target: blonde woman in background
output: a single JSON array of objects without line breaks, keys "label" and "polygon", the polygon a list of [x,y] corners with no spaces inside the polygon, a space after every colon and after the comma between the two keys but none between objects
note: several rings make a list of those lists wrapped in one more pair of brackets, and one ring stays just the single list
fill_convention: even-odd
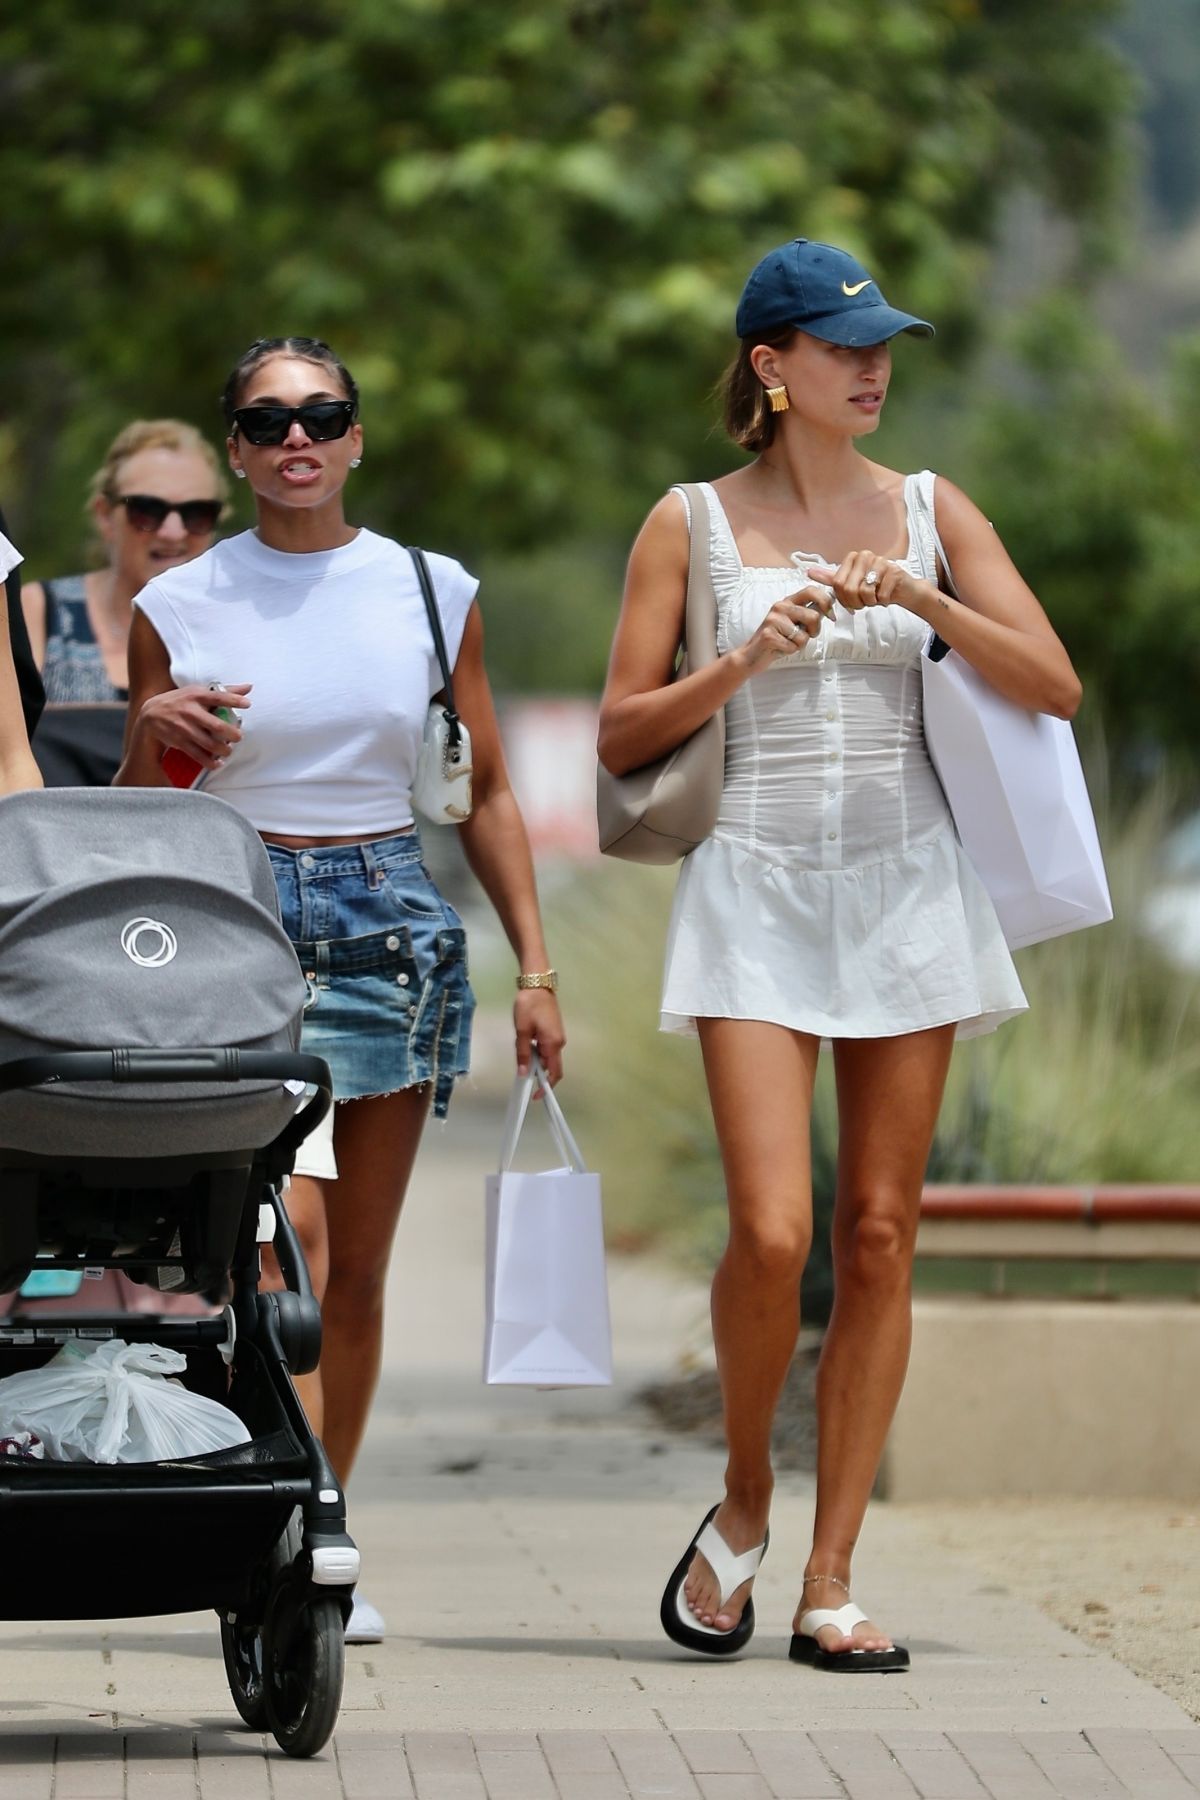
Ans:
[{"label": "blonde woman in background", "polygon": [[156,575],[190,560],[211,546],[228,490],[214,451],[195,427],[173,419],[130,422],[114,439],[91,482],[87,509],[108,557],[105,567],[24,586],[22,601],[34,656],[41,669],[48,704],[122,702],[128,697],[127,648],[134,596]]}]

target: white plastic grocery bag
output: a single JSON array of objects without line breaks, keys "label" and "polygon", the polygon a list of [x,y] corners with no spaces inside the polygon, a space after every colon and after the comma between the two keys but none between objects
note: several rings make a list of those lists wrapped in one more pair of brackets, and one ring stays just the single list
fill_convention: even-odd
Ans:
[{"label": "white plastic grocery bag", "polygon": [[131,1343],[114,1338],[91,1347],[70,1340],[47,1364],[0,1379],[0,1436],[28,1430],[41,1440],[48,1458],[101,1463],[164,1461],[199,1455],[249,1441],[250,1434],[240,1419],[228,1408],[169,1379],[187,1368],[182,1353],[150,1343]]},{"label": "white plastic grocery bag", "polygon": [[1100,843],[1070,722],[1020,707],[999,694],[963,657],[952,651],[935,661],[928,654],[922,660],[925,738],[966,853],[992,899],[1008,945],[1015,949],[1110,920],[1113,914]]},{"label": "white plastic grocery bag", "polygon": [[[542,1066],[535,1060],[529,1075],[515,1083],[505,1124],[498,1172],[486,1180],[486,1311],[484,1379],[488,1384],[557,1387],[610,1385],[612,1378],[611,1340],[599,1176],[588,1172]],[[540,1089],[548,1123],[566,1167],[529,1174],[510,1168],[536,1081]]]}]

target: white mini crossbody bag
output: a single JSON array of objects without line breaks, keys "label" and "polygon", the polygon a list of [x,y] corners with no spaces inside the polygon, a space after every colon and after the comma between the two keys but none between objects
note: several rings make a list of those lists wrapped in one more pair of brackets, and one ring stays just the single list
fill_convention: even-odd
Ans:
[{"label": "white mini crossbody bag", "polygon": [[442,678],[442,698],[432,700],[424,722],[423,737],[412,786],[412,801],[431,822],[438,824],[461,824],[470,817],[472,808],[472,753],[470,736],[455,707],[452,677],[436,595],[424,551],[414,546],[409,548],[425,605]]}]

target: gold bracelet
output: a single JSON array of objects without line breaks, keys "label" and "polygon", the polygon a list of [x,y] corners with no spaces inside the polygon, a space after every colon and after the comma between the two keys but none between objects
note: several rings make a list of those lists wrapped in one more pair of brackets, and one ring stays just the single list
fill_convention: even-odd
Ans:
[{"label": "gold bracelet", "polygon": [[547,989],[552,992],[557,992],[558,982],[558,976],[555,970],[551,969],[543,972],[527,973],[519,973],[516,978],[517,990],[542,989]]}]

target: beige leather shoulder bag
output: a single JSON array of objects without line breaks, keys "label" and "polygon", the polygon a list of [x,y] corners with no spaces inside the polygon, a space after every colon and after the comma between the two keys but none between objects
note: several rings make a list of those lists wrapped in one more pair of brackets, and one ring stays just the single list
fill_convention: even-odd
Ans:
[{"label": "beige leather shoulder bag", "polygon": [[[661,759],[618,777],[598,768],[597,805],[600,849],[604,854],[646,864],[668,864],[686,855],[711,832],[718,814],[724,779],[725,717],[723,706],[691,736]],[[717,660],[717,609],[709,552],[711,525],[706,497],[699,485],[687,484],[678,489],[686,496],[690,519],[690,556],[684,627],[676,679]]]}]

